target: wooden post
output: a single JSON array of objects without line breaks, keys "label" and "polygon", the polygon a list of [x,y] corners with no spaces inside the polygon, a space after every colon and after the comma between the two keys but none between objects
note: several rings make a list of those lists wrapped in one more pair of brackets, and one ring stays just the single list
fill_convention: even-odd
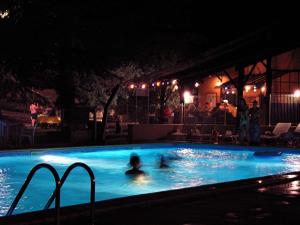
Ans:
[{"label": "wooden post", "polygon": [[264,104],[265,102],[265,107],[266,111],[265,116],[265,124],[269,124],[269,121],[271,121],[270,114],[270,104],[271,106],[270,98],[272,91],[272,74],[271,61],[271,57],[269,57],[268,59],[267,57],[266,72],[266,94]]},{"label": "wooden post", "polygon": [[244,68],[242,66],[238,66],[237,68],[238,74],[237,87],[236,85],[237,91],[237,114],[236,129],[238,129],[239,125],[239,118],[240,106],[240,102],[243,97],[243,91],[245,83],[244,80],[245,80],[244,77],[245,76],[244,72]]},{"label": "wooden post", "polygon": [[94,110],[93,115],[94,113],[94,141],[96,144],[97,140],[97,107],[95,107]]},{"label": "wooden post", "polygon": [[117,84],[112,90],[112,92],[109,98],[106,103],[104,108],[103,117],[101,125],[100,134],[99,133],[100,139],[100,141],[103,142],[105,141],[105,133],[107,121],[108,115],[108,111],[110,106],[118,91],[120,87],[120,84]]},{"label": "wooden post", "polygon": [[240,101],[243,97],[243,91],[245,83],[244,80],[244,76],[245,76],[244,72],[244,68],[240,66],[238,67],[237,68],[238,72],[238,76],[237,87],[236,86],[237,90],[238,104],[238,112],[239,110]]}]

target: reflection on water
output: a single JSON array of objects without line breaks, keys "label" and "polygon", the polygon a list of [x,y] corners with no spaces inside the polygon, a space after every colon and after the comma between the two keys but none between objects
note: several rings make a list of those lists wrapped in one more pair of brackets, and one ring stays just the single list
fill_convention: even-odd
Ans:
[{"label": "reflection on water", "polygon": [[[98,151],[94,148],[91,152],[86,151],[82,152],[78,151],[65,151],[63,154],[58,151],[50,154],[43,153],[28,155],[6,156],[0,157],[0,215],[4,215],[32,167],[39,163],[45,162],[54,166],[58,171],[61,176],[69,165],[75,162],[82,162],[88,164],[92,169],[95,174],[96,180],[96,199],[101,200],[115,198],[119,197],[195,186],[255,177],[300,170],[300,155],[296,154],[284,154],[279,157],[266,157],[262,158],[254,157],[252,151],[238,151],[192,148],[188,145],[184,145],[174,148],[174,146],[166,147],[152,147],[150,144],[148,149],[123,149],[120,145],[120,150],[106,151]],[[29,187],[18,207],[17,213],[32,210],[37,210],[41,208],[53,190],[54,186],[52,182],[53,179],[47,171],[41,171],[34,178],[35,180]],[[84,170],[78,168],[71,173],[62,190],[62,206],[87,202],[89,198],[89,178]],[[133,152],[137,153],[141,158],[143,164],[141,169],[146,172],[147,176],[140,176],[130,179],[124,174],[128,167],[128,161],[130,156]],[[158,168],[157,157],[163,154],[168,160],[168,168]],[[289,192],[294,194],[299,193],[299,184],[294,183]],[[258,191],[266,191],[262,189]]]}]

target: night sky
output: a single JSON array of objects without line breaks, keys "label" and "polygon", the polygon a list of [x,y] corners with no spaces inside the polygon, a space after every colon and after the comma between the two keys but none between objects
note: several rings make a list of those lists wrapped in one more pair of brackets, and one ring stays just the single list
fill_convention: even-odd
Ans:
[{"label": "night sky", "polygon": [[283,5],[280,11],[275,10],[273,4],[272,9],[249,1],[233,5],[226,3],[210,2],[210,4],[193,1],[168,1],[163,3],[154,1],[143,2],[111,1],[62,1],[50,0],[40,1],[36,0],[24,1],[12,0],[3,2],[1,9],[10,11],[10,17],[0,22],[0,27],[3,32],[1,46],[2,51],[1,60],[9,63],[23,71],[32,70],[33,64],[36,70],[41,70],[37,67],[57,68],[58,62],[62,58],[69,59],[64,64],[76,65],[80,64],[88,68],[113,66],[127,60],[151,61],[159,54],[166,52],[170,54],[179,54],[190,60],[201,58],[204,51],[219,46],[262,28],[269,27],[281,28],[287,22],[292,25],[294,14],[290,13],[286,17]]}]

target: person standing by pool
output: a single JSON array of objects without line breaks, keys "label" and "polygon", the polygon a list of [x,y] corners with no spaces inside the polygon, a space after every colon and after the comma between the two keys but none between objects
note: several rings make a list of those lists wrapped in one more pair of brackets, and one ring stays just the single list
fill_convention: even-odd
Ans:
[{"label": "person standing by pool", "polygon": [[130,158],[130,162],[129,163],[132,168],[128,170],[127,170],[125,174],[128,175],[138,176],[139,175],[145,175],[145,172],[142,170],[140,170],[141,166],[140,157],[138,155],[134,154],[132,154]]},{"label": "person standing by pool", "polygon": [[243,97],[240,101],[240,107],[238,115],[238,129],[239,139],[239,143],[243,145],[248,136],[248,125],[249,127],[248,120],[249,114],[248,107],[244,98]]},{"label": "person standing by pool", "polygon": [[254,99],[252,108],[249,109],[249,134],[250,144],[254,145],[258,145],[260,141],[260,126],[259,121],[260,115],[260,111],[259,107],[257,107],[258,102],[255,100]]},{"label": "person standing by pool", "polygon": [[34,102],[30,105],[31,121],[32,127],[34,127],[37,119],[38,113],[38,107],[39,109],[38,103]]}]

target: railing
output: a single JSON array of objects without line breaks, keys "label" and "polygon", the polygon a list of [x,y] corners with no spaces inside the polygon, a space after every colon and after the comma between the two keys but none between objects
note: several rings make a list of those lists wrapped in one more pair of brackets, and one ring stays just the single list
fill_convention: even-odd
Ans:
[{"label": "railing", "polygon": [[83,163],[79,162],[77,162],[68,167],[63,176],[61,180],[58,174],[54,167],[48,164],[44,163],[39,164],[34,167],[30,172],[27,177],[24,183],[13,202],[6,215],[7,216],[11,216],[18,203],[26,190],[34,175],[39,169],[44,168],[48,169],[51,172],[55,179],[56,185],[54,192],[53,192],[45,206],[44,209],[45,210],[49,208],[55,199],[55,207],[56,215],[55,219],[56,225],[60,225],[60,194],[61,188],[70,173],[73,169],[77,167],[81,167],[85,169],[88,173],[90,177],[91,184],[90,199],[90,214],[91,224],[93,225],[94,223],[95,199],[95,177],[93,172],[90,167]]},{"label": "railing", "polygon": [[[95,197],[95,177],[93,172],[90,167],[83,163],[79,162],[77,162],[68,167],[63,176],[61,180],[61,187],[62,187],[67,178],[73,169],[77,167],[81,167],[85,169],[88,173],[90,177],[91,190],[90,193],[90,214],[91,224],[93,225],[94,223],[94,215]],[[44,209],[45,210],[49,208],[56,197],[56,195],[57,189],[55,189],[45,206]]]},{"label": "railing", "polygon": [[26,179],[20,190],[17,195],[7,213],[6,216],[8,216],[12,215],[13,212],[18,203],[22,197],[25,191],[32,179],[34,175],[39,169],[44,168],[49,170],[52,174],[54,176],[56,185],[55,190],[56,199],[55,204],[56,218],[56,224],[59,225],[60,223],[60,212],[59,214],[60,206],[60,181],[59,176],[55,168],[48,164],[44,163],[36,165],[32,170],[31,170]]}]

